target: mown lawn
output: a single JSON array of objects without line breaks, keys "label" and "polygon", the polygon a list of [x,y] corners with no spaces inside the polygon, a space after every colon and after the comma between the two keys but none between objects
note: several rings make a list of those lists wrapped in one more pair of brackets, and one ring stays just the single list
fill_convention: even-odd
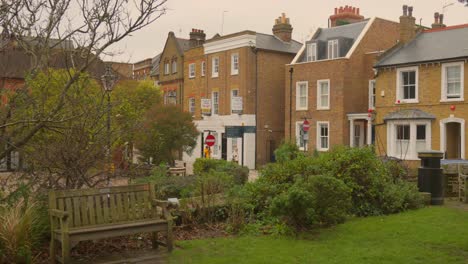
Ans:
[{"label": "mown lawn", "polygon": [[344,224],[328,229],[322,229],[313,233],[305,234],[300,239],[288,238],[276,238],[264,236],[256,237],[236,237],[178,242],[179,247],[171,254],[170,263],[201,263],[205,264],[218,263],[266,263],[270,264],[279,263],[283,264],[292,263],[384,263],[438,263],[468,263],[468,212],[444,207],[433,207],[384,217],[355,218],[348,221]]}]

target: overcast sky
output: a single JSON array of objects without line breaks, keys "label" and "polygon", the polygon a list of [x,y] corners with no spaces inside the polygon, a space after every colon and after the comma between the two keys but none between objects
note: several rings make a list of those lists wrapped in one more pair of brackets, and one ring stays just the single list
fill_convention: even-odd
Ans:
[{"label": "overcast sky", "polygon": [[[168,0],[166,5],[168,9],[167,14],[162,17],[146,28],[134,34],[112,48],[121,53],[112,60],[126,62],[134,62],[155,56],[162,51],[169,31],[173,31],[177,37],[188,38],[192,28],[203,29],[209,38],[218,33],[227,34],[245,30],[250,30],[270,34],[275,19],[283,12],[290,18],[293,29],[293,39],[303,42],[305,38],[319,27],[327,27],[328,18],[334,11],[335,7],[350,5],[361,9],[361,14],[366,17],[378,17],[398,21],[404,4],[412,5],[414,9],[414,15],[417,19],[417,24],[422,18],[422,24],[428,26],[432,25],[434,12],[445,12],[445,25],[468,24],[468,8],[456,0],[325,0],[177,0]],[[224,25],[222,28],[222,20],[224,12]],[[443,9],[444,5],[454,4]]]}]

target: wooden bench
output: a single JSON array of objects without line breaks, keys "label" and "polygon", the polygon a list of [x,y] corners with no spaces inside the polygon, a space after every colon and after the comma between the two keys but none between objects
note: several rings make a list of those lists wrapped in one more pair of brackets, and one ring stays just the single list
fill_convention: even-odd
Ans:
[{"label": "wooden bench", "polygon": [[[172,237],[172,218],[167,208],[168,202],[155,200],[155,191],[153,183],[136,185],[112,187],[95,189],[49,191],[49,209],[51,224],[50,256],[52,264],[57,260],[62,263],[70,263],[70,249],[81,241],[92,240],[143,233],[152,233],[152,244],[154,249],[161,245],[165,245],[170,252],[173,248]],[[164,232],[167,236],[165,243],[157,241],[158,232]],[[56,256],[56,242],[61,243],[61,256]]]}]

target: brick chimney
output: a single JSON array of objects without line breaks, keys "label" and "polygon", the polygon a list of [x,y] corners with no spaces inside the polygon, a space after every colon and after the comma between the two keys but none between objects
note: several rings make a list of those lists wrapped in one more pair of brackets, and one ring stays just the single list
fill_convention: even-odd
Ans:
[{"label": "brick chimney", "polygon": [[192,29],[192,30],[189,35],[190,36],[189,41],[190,47],[194,47],[202,45],[205,41],[206,37],[206,35],[203,30],[197,29]]},{"label": "brick chimney", "polygon": [[439,14],[437,11],[434,15],[435,20],[433,24],[432,23],[432,27],[433,29],[442,28],[447,27],[445,26],[447,25],[443,24],[444,16],[443,14]]},{"label": "brick chimney", "polygon": [[360,9],[358,8],[346,5],[347,6],[336,8],[334,14],[330,16],[330,27],[334,27],[353,23],[358,22],[364,20],[364,16],[360,15]]},{"label": "brick chimney", "polygon": [[403,14],[400,18],[400,40],[399,38],[400,43],[407,43],[412,40],[415,36],[416,34],[416,20],[413,16],[413,7],[411,6],[404,5],[403,8]]},{"label": "brick chimney", "polygon": [[275,20],[275,24],[272,29],[274,35],[280,39],[285,42],[290,42],[292,38],[292,35],[293,27],[291,26],[289,18],[286,17],[285,13],[282,13],[282,16],[281,16],[276,19]]}]

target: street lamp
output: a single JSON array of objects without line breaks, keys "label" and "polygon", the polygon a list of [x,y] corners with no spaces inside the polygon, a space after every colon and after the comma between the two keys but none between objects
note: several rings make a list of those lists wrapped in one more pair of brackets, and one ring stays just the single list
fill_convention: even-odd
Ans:
[{"label": "street lamp", "polygon": [[105,73],[101,78],[102,83],[104,88],[104,90],[107,94],[107,103],[108,101],[107,110],[107,149],[106,153],[107,159],[107,164],[109,167],[107,173],[107,185],[109,186],[110,182],[111,170],[110,172],[111,157],[110,153],[111,147],[110,135],[111,127],[110,129],[111,121],[111,102],[110,97],[111,91],[112,91],[115,84],[117,78],[116,77],[113,73],[110,65],[106,65]]}]

